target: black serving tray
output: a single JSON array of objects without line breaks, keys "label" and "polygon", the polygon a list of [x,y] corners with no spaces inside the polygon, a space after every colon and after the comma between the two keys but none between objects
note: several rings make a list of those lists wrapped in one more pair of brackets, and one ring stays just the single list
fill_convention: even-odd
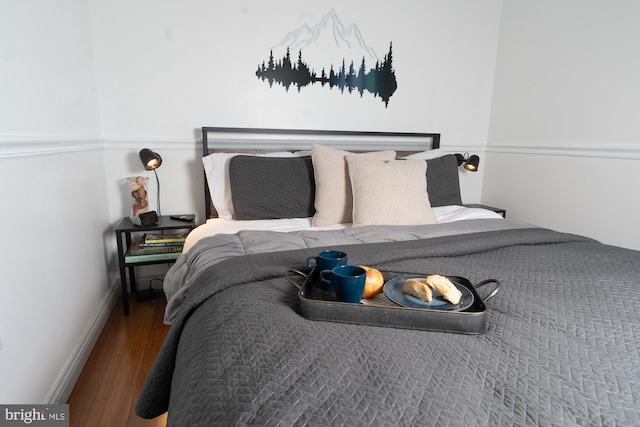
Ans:
[{"label": "black serving tray", "polygon": [[[487,309],[485,303],[497,294],[500,284],[496,279],[488,279],[473,286],[466,278],[455,276],[446,276],[470,290],[474,297],[473,304],[464,310],[459,311],[436,310],[425,308],[412,308],[401,306],[390,300],[385,294],[381,293],[370,299],[363,299],[361,304],[346,303],[336,301],[335,293],[329,290],[323,285],[312,280],[312,271],[289,270],[287,277],[292,284],[299,288],[298,297],[300,305],[300,314],[307,319],[343,323],[362,324],[375,326],[469,334],[480,334],[486,331],[486,315]],[[433,273],[424,273],[389,271],[382,271],[386,283],[394,278],[418,274],[426,276]],[[483,299],[478,293],[476,289],[490,283],[496,284],[491,293]],[[292,277],[298,276],[297,280]]]}]

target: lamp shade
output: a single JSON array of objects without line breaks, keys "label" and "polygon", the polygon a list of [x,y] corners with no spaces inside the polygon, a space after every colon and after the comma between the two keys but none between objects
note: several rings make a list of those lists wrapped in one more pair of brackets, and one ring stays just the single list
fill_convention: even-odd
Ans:
[{"label": "lamp shade", "polygon": [[477,171],[479,164],[479,156],[475,155],[471,155],[464,165],[464,168],[468,170],[473,172]]},{"label": "lamp shade", "polygon": [[139,153],[139,157],[146,171],[153,170],[159,167],[162,163],[162,159],[160,155],[147,148],[143,148]]}]

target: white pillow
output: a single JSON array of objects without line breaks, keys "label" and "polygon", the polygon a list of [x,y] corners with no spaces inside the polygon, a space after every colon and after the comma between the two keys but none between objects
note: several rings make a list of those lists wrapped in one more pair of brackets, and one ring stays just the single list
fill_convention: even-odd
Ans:
[{"label": "white pillow", "polygon": [[361,158],[347,154],[346,159],[348,165],[353,194],[353,226],[376,225],[409,225],[436,224],[437,220],[431,208],[427,192],[426,171],[427,165],[424,160],[396,160],[386,161],[375,159]]},{"label": "white pillow", "polygon": [[394,160],[396,155],[395,151],[381,151],[359,154],[355,154],[314,143],[311,148],[316,185],[315,202],[314,206],[316,211],[312,221],[313,227],[319,227],[343,223],[351,223],[353,206],[351,186],[345,156],[349,155],[358,157],[385,160]]},{"label": "white pillow", "polygon": [[232,157],[239,155],[247,155],[265,157],[302,157],[311,155],[311,151],[299,151],[297,152],[277,152],[261,154],[229,153],[214,153],[203,157],[202,160],[212,202],[217,212],[219,217],[228,220],[234,219],[234,215],[231,190],[229,180],[229,162]]}]

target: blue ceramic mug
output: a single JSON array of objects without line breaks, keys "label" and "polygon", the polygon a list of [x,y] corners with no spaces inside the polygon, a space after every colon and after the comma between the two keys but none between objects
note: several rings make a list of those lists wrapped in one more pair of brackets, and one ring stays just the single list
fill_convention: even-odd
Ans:
[{"label": "blue ceramic mug", "polygon": [[350,265],[336,267],[331,270],[324,270],[320,272],[321,281],[326,283],[329,281],[335,289],[337,300],[350,303],[360,303],[364,289],[367,271],[361,267]]},{"label": "blue ceramic mug", "polygon": [[[346,253],[336,250],[324,250],[316,256],[311,256],[307,258],[307,266],[311,268],[315,267],[313,279],[317,283],[320,279],[320,272],[324,270],[331,270],[336,267],[347,265],[348,257]],[[331,286],[330,280],[329,282],[324,282],[328,285]]]}]

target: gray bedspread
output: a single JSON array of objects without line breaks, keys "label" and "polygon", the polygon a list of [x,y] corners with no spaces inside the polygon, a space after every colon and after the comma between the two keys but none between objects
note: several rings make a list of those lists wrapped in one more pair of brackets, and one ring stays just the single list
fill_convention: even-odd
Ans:
[{"label": "gray bedspread", "polygon": [[288,267],[304,265],[304,260],[318,249],[303,249],[237,257],[209,266],[198,275],[164,343],[137,403],[136,412],[147,419],[168,411],[168,425],[269,425],[420,426],[605,425],[640,426],[640,252],[605,245],[582,237],[541,229],[528,228],[405,241],[340,246],[349,254],[351,263],[366,264],[382,269],[435,272],[466,277],[473,283],[492,277],[502,282],[499,294],[488,302],[487,331],[479,335],[420,331],[307,320],[298,314],[297,291],[283,276]]},{"label": "gray bedspread", "polygon": [[232,234],[219,234],[201,239],[185,254],[179,257],[174,265],[165,276],[163,288],[168,301],[164,318],[165,324],[171,324],[177,315],[193,282],[201,271],[214,264],[233,257],[244,255],[288,250],[345,245],[413,240],[476,232],[532,227],[531,224],[501,219],[485,219],[465,220],[442,224],[407,226],[370,226],[347,228],[339,230],[324,231],[310,230],[286,232],[247,230]]}]

